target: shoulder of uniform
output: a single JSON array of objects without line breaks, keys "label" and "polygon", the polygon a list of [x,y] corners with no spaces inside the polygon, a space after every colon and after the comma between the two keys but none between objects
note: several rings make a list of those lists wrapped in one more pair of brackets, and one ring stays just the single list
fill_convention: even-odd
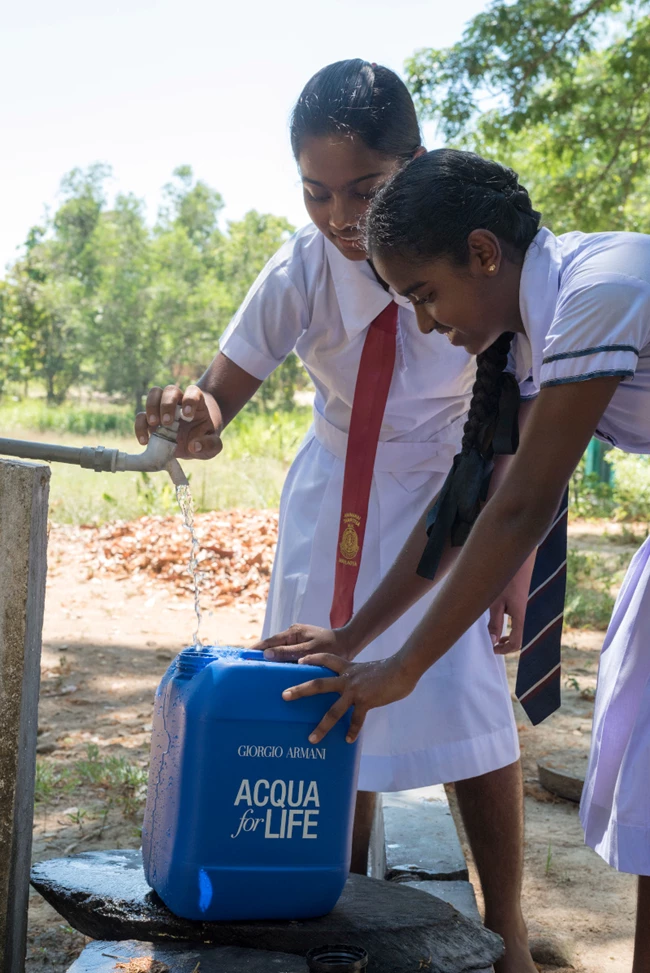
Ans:
[{"label": "shoulder of uniform", "polygon": [[322,261],[323,257],[323,236],[312,223],[293,233],[284,243],[267,264],[267,271],[271,274],[285,274],[290,280],[295,282],[296,278],[302,279],[304,265],[315,260]]}]

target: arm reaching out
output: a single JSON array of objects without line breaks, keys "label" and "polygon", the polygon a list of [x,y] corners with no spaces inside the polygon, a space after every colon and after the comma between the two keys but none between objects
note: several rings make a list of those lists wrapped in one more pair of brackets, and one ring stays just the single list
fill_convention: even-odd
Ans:
[{"label": "arm reaching out", "polygon": [[[435,582],[417,576],[416,569],[426,542],[426,511],[418,521],[393,565],[368,600],[344,627],[332,630],[305,624],[295,624],[288,629],[256,644],[255,648],[265,650],[266,659],[282,661],[292,661],[313,653],[329,653],[351,661],[372,641],[392,624],[430,589]],[[437,581],[448,567],[454,555],[449,548],[443,557]]]},{"label": "arm reaching out", "polygon": [[619,382],[620,377],[606,377],[543,389],[535,402],[519,449],[503,482],[478,519],[454,567],[426,616],[401,651],[403,659],[420,675],[446,652],[502,591],[541,539],[559,505],[563,492]]},{"label": "arm reaching out", "polygon": [[[559,504],[563,492],[621,378],[605,377],[543,389],[533,406],[519,450],[502,484],[480,515],[466,543],[428,611],[403,648],[390,659],[380,663],[351,664],[329,655],[312,656],[309,662],[334,668],[338,676],[293,687],[285,695],[289,700],[324,692],[340,692],[341,698],[335,705],[338,716],[354,705],[354,718],[348,739],[355,739],[369,709],[407,696],[426,670],[442,657],[479,616],[490,606],[539,542]],[[309,738],[318,743],[333,724],[330,711]]]},{"label": "arm reaching out", "polygon": [[[427,541],[426,527],[427,511],[425,511],[416,524],[395,562],[370,597],[343,628],[333,630],[306,624],[294,624],[290,628],[256,644],[253,648],[265,650],[267,660],[294,661],[308,654],[327,653],[351,661],[369,644],[378,637],[443,578],[458,556],[459,548],[452,548],[447,544],[434,580],[421,578],[416,571]],[[512,585],[494,605],[490,630],[498,633],[493,640],[495,645],[501,641],[501,650],[506,646],[508,652],[516,650],[520,644],[528,592],[534,558],[513,581]],[[500,483],[508,469],[511,457],[497,457],[491,491]],[[507,639],[501,640],[504,611],[513,618],[513,628]],[[530,412],[530,403],[523,403],[520,412],[520,430],[522,430]]]},{"label": "arm reaching out", "polygon": [[[528,595],[537,552],[536,547],[508,584],[491,605],[488,629],[496,654],[507,654],[519,651],[522,647],[524,626],[528,602]],[[492,497],[505,478],[513,461],[513,455],[497,455],[495,459],[493,472],[488,493],[488,500]],[[535,400],[522,400],[519,409],[519,429],[521,437]],[[504,627],[505,615],[509,616],[511,624],[509,632],[504,636]]]}]

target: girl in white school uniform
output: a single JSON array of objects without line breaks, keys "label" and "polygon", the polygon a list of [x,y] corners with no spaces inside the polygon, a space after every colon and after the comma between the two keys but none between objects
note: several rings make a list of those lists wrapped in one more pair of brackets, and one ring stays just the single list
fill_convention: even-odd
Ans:
[{"label": "girl in white school uniform", "polygon": [[[395,559],[403,541],[442,484],[460,440],[475,370],[472,358],[464,349],[434,344],[419,332],[410,303],[387,288],[368,261],[359,224],[375,192],[396,170],[422,151],[416,113],[404,83],[390,70],[357,60],[329,65],[310,80],[295,107],[291,127],[292,145],[303,183],[306,208],[313,222],[296,233],[267,264],[220,342],[220,352],[197,386],[152,390],[135,429],[144,443],[150,428],[169,421],[179,403],[186,418],[177,456],[208,459],[221,451],[220,433],[270,374],[295,348],[316,388],[313,424],[290,470],[282,496],[278,545],[264,629],[266,635],[299,621],[328,625],[332,607],[349,614],[351,589],[345,578],[337,595],[337,574],[358,567],[354,604],[363,604]],[[479,618],[441,665],[423,679],[413,699],[374,713],[364,738],[353,867],[363,871],[375,793],[454,780],[484,883],[489,922],[522,958],[519,966],[502,967],[508,973],[533,971],[519,905],[522,837],[522,805],[518,742],[502,658],[495,656],[486,617]],[[367,419],[379,418],[374,476],[370,460],[367,511],[342,509],[342,497],[357,486],[356,455],[346,479],[347,446],[355,397],[375,396],[384,359],[371,362],[370,387],[362,394],[357,384],[373,321],[392,316],[398,330],[385,339],[395,361],[388,371],[385,406],[372,405]],[[363,659],[382,660],[406,639],[427,606],[423,601],[365,649]],[[354,516],[342,526],[342,514]],[[368,440],[362,429],[360,449]]]},{"label": "girl in white school uniform", "polygon": [[[650,454],[650,236],[624,233],[568,233],[559,237],[539,226],[539,217],[513,171],[469,153],[440,150],[417,159],[391,182],[375,201],[368,223],[369,253],[378,272],[396,291],[412,300],[421,332],[441,332],[455,348],[502,356],[513,338],[509,366],[526,395],[539,393],[529,411],[520,447],[506,475],[476,521],[468,540],[416,629],[392,658],[382,663],[354,664],[345,660],[431,584],[415,576],[422,548],[440,543],[445,511],[440,507],[427,542],[423,522],[415,529],[397,564],[347,627],[334,631],[301,630],[303,651],[337,653],[309,657],[335,669],[340,675],[317,686],[308,683],[288,692],[291,698],[337,689],[342,697],[314,734],[317,741],[351,704],[356,708],[350,738],[354,738],[370,709],[407,697],[425,676],[443,663],[450,649],[482,613],[537,544],[554,517],[569,478],[593,434],[628,452]],[[615,868],[640,876],[634,973],[650,972],[650,538],[634,557],[619,596],[602,651],[589,767],[580,811],[587,843]],[[497,412],[486,409],[452,476],[484,460]],[[476,404],[499,401],[498,391],[511,380],[496,369],[475,388]],[[398,589],[400,604],[386,609],[386,597]]]}]

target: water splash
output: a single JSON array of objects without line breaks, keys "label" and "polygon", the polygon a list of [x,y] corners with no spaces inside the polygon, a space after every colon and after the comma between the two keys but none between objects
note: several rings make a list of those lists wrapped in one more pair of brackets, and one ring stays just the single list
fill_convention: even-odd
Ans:
[{"label": "water splash", "polygon": [[184,524],[191,536],[191,546],[188,567],[192,580],[194,592],[194,606],[197,626],[192,638],[192,647],[202,650],[203,646],[199,636],[202,618],[200,603],[200,589],[201,575],[198,569],[198,557],[200,546],[194,525],[194,506],[189,484],[176,485],[176,495],[184,520]]}]

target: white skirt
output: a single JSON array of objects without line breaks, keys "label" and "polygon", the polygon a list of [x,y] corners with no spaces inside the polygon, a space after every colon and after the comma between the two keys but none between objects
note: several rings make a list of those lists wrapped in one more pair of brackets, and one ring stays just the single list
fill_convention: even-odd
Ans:
[{"label": "white skirt", "polygon": [[633,557],[617,600],[601,655],[593,727],[591,751],[580,812],[586,843],[618,871],[650,876],[650,537]]},{"label": "white skirt", "polygon": [[[513,763],[519,757],[519,747],[503,657],[495,655],[488,632],[486,616],[474,625],[452,649],[424,675],[409,698],[370,712],[365,724],[359,786],[361,790],[392,791],[471,778]],[[344,470],[344,460],[322,444],[310,431],[289,472],[281,499],[278,547],[272,577],[264,629],[265,637],[298,622],[329,626]],[[427,469],[387,472],[381,466],[414,466],[398,454],[400,445],[412,457],[426,445],[430,453],[435,444],[381,443],[371,491],[363,553],[355,595],[355,608],[364,603],[391,566],[415,524],[442,485],[450,454],[438,461],[438,472]],[[403,645],[431,602],[432,591],[359,655],[358,660],[383,659],[393,654]]]}]

